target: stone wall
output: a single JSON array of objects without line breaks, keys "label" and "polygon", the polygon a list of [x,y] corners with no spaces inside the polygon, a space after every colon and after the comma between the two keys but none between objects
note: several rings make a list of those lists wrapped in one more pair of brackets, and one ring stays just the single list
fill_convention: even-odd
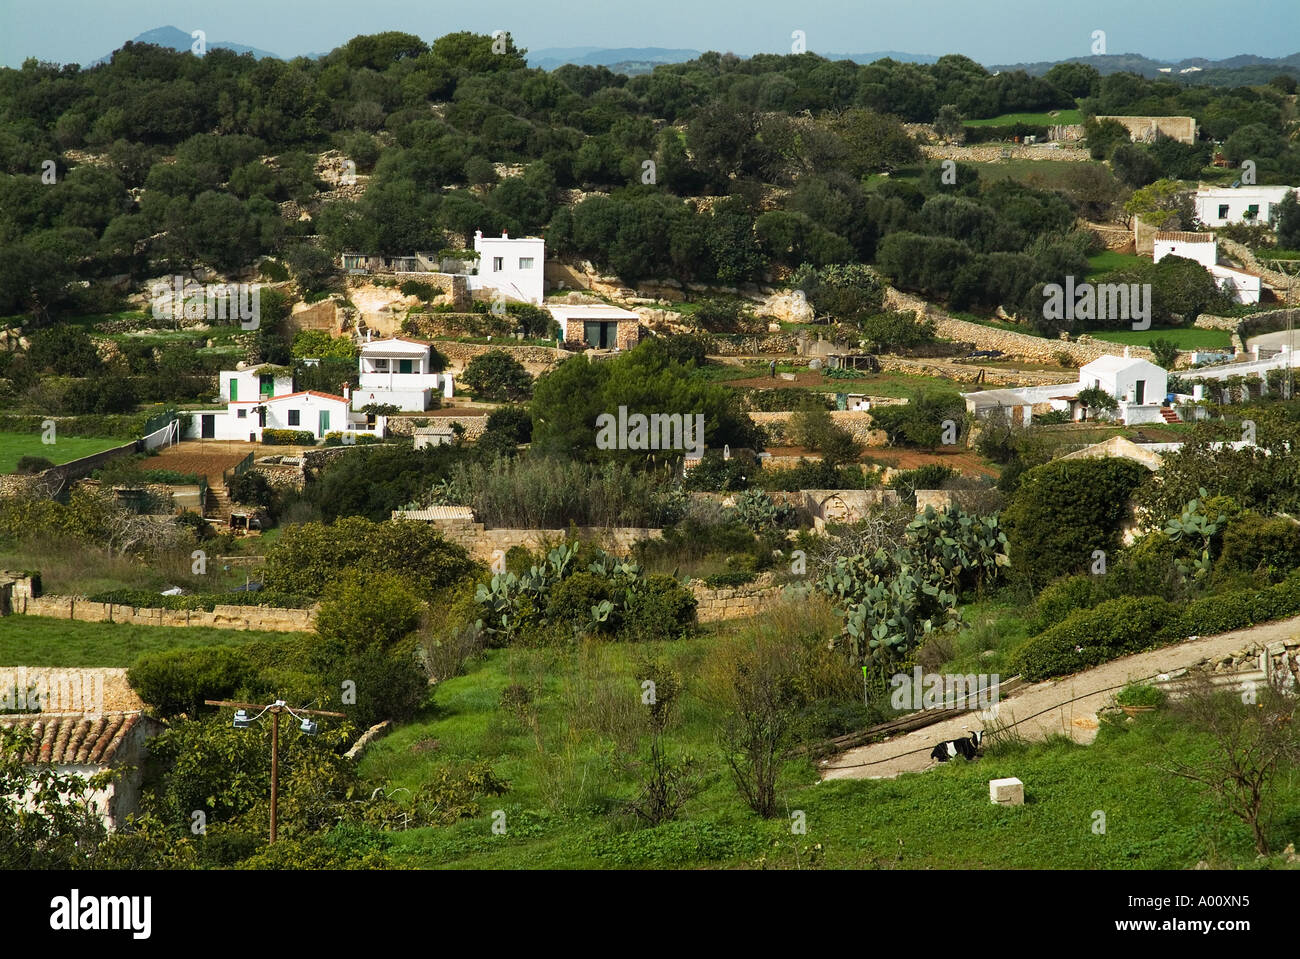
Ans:
[{"label": "stone wall", "polygon": [[507,343],[474,344],[440,340],[435,343],[438,350],[449,358],[451,366],[457,370],[463,370],[474,357],[496,350],[504,350],[520,363],[531,373],[536,375],[552,368],[564,359],[574,354],[550,347],[511,345]]},{"label": "stone wall", "polygon": [[[889,288],[886,292],[886,306],[891,309],[916,311],[935,322],[937,335],[943,338],[973,342],[978,350],[996,349],[1010,357],[1038,363],[1056,363],[1058,354],[1064,353],[1081,365],[1105,355],[1123,355],[1124,346],[1093,339],[1085,335],[1074,341],[1047,338],[983,325],[948,316],[920,298]],[[1147,359],[1153,358],[1149,349],[1134,347],[1130,355]]]},{"label": "stone wall", "polygon": [[37,492],[43,495],[52,495],[71,482],[83,478],[113,459],[136,452],[138,443],[132,442],[62,464],[32,475],[22,475],[12,474],[0,475],[0,496],[13,496]]},{"label": "stone wall", "polygon": [[751,336],[732,338],[715,337],[715,345],[716,355],[727,356],[796,354],[800,352],[800,342],[795,336],[787,334],[777,334],[766,336]]},{"label": "stone wall", "polygon": [[[517,546],[535,550],[564,541],[573,532],[582,540],[592,542],[609,552],[619,555],[628,555],[635,543],[647,539],[661,539],[664,531],[658,528],[604,527],[577,527],[570,529],[541,529],[487,528],[481,523],[458,520],[433,520],[433,524],[447,540],[457,543],[465,548],[473,559],[488,563]],[[400,518],[400,511],[395,511],[392,518]]]},{"label": "stone wall", "polygon": [[64,667],[0,666],[0,697],[9,696],[10,708],[37,711],[32,705],[47,713],[69,713],[130,712],[143,710],[144,705],[127,680],[125,668],[86,668]]},{"label": "stone wall", "polygon": [[1061,148],[1038,145],[1024,145],[996,143],[969,146],[944,145],[920,147],[926,159],[950,159],[963,162],[989,163],[1003,159],[1006,152],[1008,159],[1057,161],[1062,162],[1088,162],[1091,158],[1087,150],[1081,149]]},{"label": "stone wall", "polygon": [[1219,248],[1222,252],[1239,261],[1245,269],[1261,276],[1265,283],[1273,287],[1280,301],[1287,304],[1300,302],[1300,278],[1294,279],[1280,272],[1266,268],[1260,262],[1255,252],[1245,245],[1222,236],[1216,236]]},{"label": "stone wall", "polygon": [[1099,124],[1106,120],[1113,120],[1118,122],[1128,130],[1132,141],[1147,142],[1154,140],[1157,132],[1186,144],[1195,144],[1197,126],[1195,118],[1186,116],[1135,116],[1099,115],[1095,118]]},{"label": "stone wall", "polygon": [[1135,252],[1133,231],[1128,228],[1112,224],[1101,223],[1079,220],[1076,225],[1094,234],[1108,250],[1131,254]]},{"label": "stone wall", "polygon": [[129,623],[137,625],[182,627],[201,626],[225,629],[256,630],[287,632],[310,631],[314,626],[315,609],[287,609],[270,607],[217,605],[212,611],[145,608],[94,602],[75,596],[47,595],[15,599],[13,612],[20,614],[93,622]]},{"label": "stone wall", "polygon": [[[887,444],[887,436],[882,430],[871,429],[872,419],[869,411],[846,411],[835,410],[828,413],[835,425],[847,430],[860,442],[869,446],[883,446]],[[787,445],[778,441],[784,437],[785,428],[794,413],[790,411],[752,412],[747,414],[754,423],[767,429],[774,445]]]},{"label": "stone wall", "polygon": [[387,422],[389,433],[396,437],[413,437],[417,426],[416,421],[427,419],[429,426],[444,425],[449,427],[453,424],[459,423],[465,430],[465,439],[470,441],[478,439],[486,429],[487,414],[468,414],[464,415],[429,417],[410,416],[412,417],[400,416],[390,417]]},{"label": "stone wall", "polygon": [[688,585],[697,601],[697,619],[702,623],[750,617],[758,614],[780,598],[782,587],[774,584],[771,573],[763,573],[752,582],[740,586],[712,589],[695,579]]}]

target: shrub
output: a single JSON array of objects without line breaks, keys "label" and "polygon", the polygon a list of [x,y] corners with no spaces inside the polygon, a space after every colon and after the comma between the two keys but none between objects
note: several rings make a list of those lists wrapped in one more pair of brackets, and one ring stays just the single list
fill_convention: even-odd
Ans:
[{"label": "shrub", "polygon": [[348,657],[340,663],[330,684],[334,690],[342,689],[342,683],[349,680],[355,684],[357,702],[343,707],[349,719],[362,730],[385,720],[400,722],[410,720],[428,697],[429,687],[425,673],[409,655],[393,655],[375,647]]},{"label": "shrub", "polygon": [[1100,549],[1110,554],[1119,551],[1121,526],[1130,514],[1130,496],[1150,476],[1145,467],[1131,461],[1108,459],[1056,460],[1025,472],[1001,518],[1008,538],[1011,566],[1038,587],[1062,575],[1082,571],[1093,561],[1093,552]]},{"label": "shrub", "polygon": [[370,434],[360,433],[351,435],[351,442],[344,442],[345,433],[338,431],[327,433],[323,440],[323,445],[327,447],[336,447],[346,445],[370,445],[384,442],[383,438]]},{"label": "shrub", "polygon": [[752,570],[735,570],[704,577],[702,581],[710,589],[733,588],[752,582],[758,574]]},{"label": "shrub", "polygon": [[1222,549],[1216,571],[1252,573],[1262,571],[1284,574],[1300,567],[1300,524],[1286,517],[1265,518],[1254,512],[1248,512],[1229,524],[1223,534]]},{"label": "shrub", "polygon": [[1090,608],[1100,601],[1097,588],[1098,582],[1094,576],[1086,573],[1062,578],[1045,587],[1038,596],[1036,606],[1038,631],[1042,631],[1061,622],[1077,611]]},{"label": "shrub", "polygon": [[142,608],[201,611],[211,611],[218,605],[236,605],[294,609],[306,608],[314,604],[314,600],[308,597],[268,590],[212,593],[193,595],[164,596],[150,589],[119,588],[95,593],[87,597],[88,601]]},{"label": "shrub", "polygon": [[652,574],[631,590],[624,615],[622,634],[625,638],[647,641],[674,640],[688,634],[695,626],[697,602],[692,593],[672,576],[665,574]]},{"label": "shrub", "polygon": [[255,671],[242,650],[222,646],[172,650],[141,655],[128,671],[128,681],[141,698],[166,718],[184,713],[193,718],[198,714],[206,699],[221,699],[232,695]]},{"label": "shrub", "polygon": [[475,357],[466,367],[460,379],[479,399],[514,402],[526,399],[532,394],[533,386],[532,378],[520,363],[503,350],[494,350]]},{"label": "shrub", "polygon": [[282,429],[263,429],[262,434],[262,442],[267,445],[315,445],[316,441],[314,434],[309,431]]},{"label": "shrub", "polygon": [[28,455],[21,456],[16,465],[15,473],[29,475],[39,473],[56,465],[50,460],[44,457]]},{"label": "shrub", "polygon": [[583,630],[594,626],[598,632],[611,625],[607,620],[598,624],[594,621],[592,609],[611,598],[609,583],[605,580],[589,572],[577,572],[560,581],[551,591],[546,613],[551,621],[567,624],[577,630]]},{"label": "shrub", "polygon": [[234,479],[229,486],[228,490],[230,498],[234,503],[262,507],[270,506],[273,496],[273,490],[267,477],[262,473],[252,470],[248,470]]},{"label": "shrub", "polygon": [[399,284],[399,291],[404,296],[414,296],[426,302],[441,296],[441,291],[429,282],[413,280],[405,280]]},{"label": "shrub", "polygon": [[1116,696],[1116,703],[1122,706],[1160,706],[1164,705],[1168,697],[1164,691],[1153,685],[1138,683],[1128,683]]},{"label": "shrub", "polygon": [[316,618],[316,631],[322,640],[353,655],[361,654],[373,649],[385,650],[413,631],[419,623],[424,607],[414,588],[401,576],[388,572],[367,572],[357,569],[348,569],[330,582]]},{"label": "shrub", "polygon": [[498,408],[489,414],[486,424],[486,432],[503,434],[513,444],[528,443],[532,438],[532,420],[526,408],[522,406],[512,405]]},{"label": "shrub", "polygon": [[1011,667],[1028,681],[1036,681],[1072,673],[1099,665],[1117,657],[1161,645],[1173,639],[1178,618],[1175,607],[1158,597],[1124,597],[1102,603],[1094,608],[1073,613],[1061,622],[1023,644],[1011,656]]}]

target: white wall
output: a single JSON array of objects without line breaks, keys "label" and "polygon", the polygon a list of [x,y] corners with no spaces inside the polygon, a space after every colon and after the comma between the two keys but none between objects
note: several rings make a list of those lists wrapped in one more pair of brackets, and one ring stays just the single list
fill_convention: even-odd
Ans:
[{"label": "white wall", "polygon": [[[218,378],[219,394],[223,401],[230,402],[230,379],[237,379],[237,400],[242,401],[258,399],[260,378],[254,369],[221,371]],[[280,373],[273,376],[274,386],[272,395],[285,395],[293,392],[293,379],[291,373]]]},{"label": "white wall", "polygon": [[[484,237],[480,231],[476,235],[474,248],[480,255],[477,276],[468,277],[468,285],[471,290],[489,289],[498,290],[507,298],[541,305],[544,294],[545,241],[540,238],[513,239],[506,237]],[[531,259],[531,266],[520,264]],[[498,270],[496,260],[501,260]]]},{"label": "white wall", "polygon": [[[1245,214],[1251,205],[1258,205],[1258,214],[1250,222],[1267,224],[1273,212],[1274,206],[1280,202],[1284,188],[1243,186],[1235,189],[1222,189],[1200,192],[1195,196],[1196,215],[1205,226],[1212,227],[1235,223],[1246,222]],[[1219,215],[1221,208],[1227,206],[1226,216]]]},{"label": "white wall", "polygon": [[1217,242],[1186,242],[1155,239],[1153,250],[1153,261],[1158,263],[1166,256],[1172,255],[1197,262],[1208,269],[1217,263]]}]

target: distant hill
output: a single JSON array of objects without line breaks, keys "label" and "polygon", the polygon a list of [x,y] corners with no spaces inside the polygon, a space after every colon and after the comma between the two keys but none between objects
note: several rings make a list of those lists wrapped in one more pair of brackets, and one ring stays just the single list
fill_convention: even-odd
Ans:
[{"label": "distant hill", "polygon": [[[573,47],[575,48],[547,48],[529,51],[527,59],[529,65],[550,71],[566,64],[604,66],[615,72],[633,75],[649,72],[657,65],[669,63],[681,63],[696,59],[702,55],[702,51],[690,49]],[[855,54],[830,54],[812,51],[831,60],[850,60],[857,63],[868,63],[887,58],[903,62],[934,63],[938,56],[890,51]]]},{"label": "distant hill", "polygon": [[1059,62],[1076,62],[1091,65],[1104,75],[1122,72],[1130,72],[1153,78],[1161,76],[1187,76],[1203,72],[1260,67],[1276,68],[1279,72],[1300,70],[1300,52],[1279,59],[1243,54],[1216,61],[1204,58],[1189,58],[1178,61],[1157,60],[1138,54],[1126,54],[1077,57],[1062,61],[1043,61],[989,66],[990,71],[1006,71],[1023,70],[1032,75],[1043,75]]},{"label": "distant hill", "polygon": [[[133,38],[133,42],[151,44],[179,51],[189,51],[194,41],[189,32],[183,31],[173,26],[165,26],[150,30]],[[226,49],[240,54],[250,53],[258,59],[270,57],[280,59],[276,54],[247,45],[224,41],[215,41],[208,39],[206,45],[208,49]],[[111,52],[87,65],[92,66],[111,61]]]}]

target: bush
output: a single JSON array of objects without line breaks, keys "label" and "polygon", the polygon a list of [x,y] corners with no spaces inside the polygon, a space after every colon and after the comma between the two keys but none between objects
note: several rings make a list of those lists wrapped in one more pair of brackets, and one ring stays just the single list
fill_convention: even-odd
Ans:
[{"label": "bush", "polygon": [[331,678],[331,687],[338,691],[346,680],[355,683],[356,703],[342,706],[349,719],[362,730],[385,720],[400,722],[410,720],[428,697],[429,687],[425,673],[408,654],[392,655],[375,647],[350,656],[341,662]]},{"label": "bush", "polygon": [[262,434],[262,442],[266,445],[316,445],[315,435],[309,431],[281,429],[263,429]]},{"label": "bush", "polygon": [[492,401],[505,401],[514,402],[526,399],[532,394],[533,384],[532,378],[520,363],[503,350],[494,350],[475,357],[467,366],[460,380],[480,399]]},{"label": "bush", "polygon": [[15,472],[19,474],[29,475],[39,473],[56,465],[50,460],[44,457],[28,455],[24,455],[17,461]]},{"label": "bush", "polygon": [[270,507],[273,496],[273,490],[267,477],[262,473],[251,469],[234,478],[228,488],[230,498],[235,504]]},{"label": "bush", "polygon": [[441,291],[431,283],[423,281],[411,280],[405,280],[399,284],[399,291],[404,296],[413,296],[427,302],[441,296]]},{"label": "bush", "polygon": [[532,421],[526,407],[513,405],[497,408],[489,414],[486,424],[486,432],[500,434],[506,437],[513,444],[528,443],[532,438]]},{"label": "bush", "polygon": [[754,581],[757,575],[755,571],[742,569],[712,575],[703,578],[703,583],[711,589],[734,588]]},{"label": "bush", "polygon": [[253,675],[254,670],[245,653],[240,650],[222,646],[174,650],[141,655],[128,671],[127,677],[131,686],[146,703],[154,707],[160,715],[170,718],[184,713],[193,718],[198,715],[206,699],[222,699],[230,696]]},{"label": "bush", "polygon": [[323,440],[323,445],[327,447],[336,447],[346,445],[371,445],[385,442],[383,438],[370,434],[352,434],[350,444],[344,441],[345,434],[339,430],[326,434]]},{"label": "bush", "polygon": [[674,640],[687,635],[695,626],[697,602],[692,593],[672,576],[665,574],[652,574],[634,588],[628,597],[622,631],[623,638],[645,641]]},{"label": "bush", "polygon": [[607,621],[598,625],[594,623],[592,609],[602,602],[612,599],[608,581],[590,572],[577,572],[562,580],[552,589],[547,608],[547,616],[552,621],[566,624],[578,631],[595,625],[598,631],[611,625]]},{"label": "bush", "polygon": [[1134,491],[1150,476],[1146,468],[1134,462],[1110,459],[1057,460],[1024,472],[1001,519],[1007,535],[1012,567],[1038,587],[1063,575],[1083,571],[1093,562],[1093,552],[1101,549],[1109,555],[1119,551],[1121,526],[1131,514],[1130,499]]},{"label": "bush", "polygon": [[1149,684],[1135,683],[1128,683],[1116,696],[1116,703],[1122,706],[1153,706],[1158,707],[1164,705],[1168,698],[1167,693],[1155,686]]},{"label": "bush", "polygon": [[1011,669],[1032,682],[1073,673],[1102,664],[1118,657],[1151,648],[1172,641],[1178,619],[1176,608],[1159,597],[1125,597],[1101,603],[1094,608],[1073,613],[1061,622],[1023,644],[1011,656]]},{"label": "bush", "polygon": [[1245,573],[1266,572],[1283,575],[1300,567],[1300,524],[1286,517],[1265,518],[1254,512],[1247,512],[1229,525],[1223,534],[1222,549],[1215,573],[1241,572]]},{"label": "bush", "polygon": [[1088,574],[1080,574],[1059,579],[1042,590],[1037,599],[1036,608],[1037,615],[1036,628],[1040,631],[1060,623],[1075,612],[1095,606],[1100,601],[1097,578]]},{"label": "bush", "polygon": [[316,631],[325,643],[355,656],[375,649],[386,650],[413,631],[419,623],[424,606],[414,588],[402,577],[393,573],[348,569],[330,582],[316,617]]}]

